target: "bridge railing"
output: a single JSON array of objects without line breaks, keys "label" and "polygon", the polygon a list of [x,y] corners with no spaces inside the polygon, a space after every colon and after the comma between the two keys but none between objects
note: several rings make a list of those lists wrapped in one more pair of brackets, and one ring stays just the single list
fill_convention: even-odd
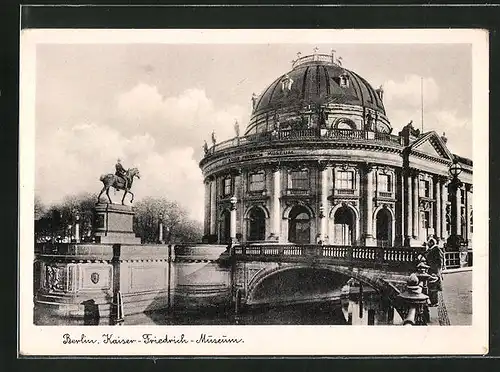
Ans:
[{"label": "bridge railing", "polygon": [[315,258],[325,261],[333,261],[350,265],[356,263],[367,263],[394,266],[407,264],[411,264],[416,261],[420,252],[412,249],[404,248],[395,248],[355,246],[321,245],[291,245],[269,244],[264,244],[260,245],[238,245],[234,247],[234,255],[238,258],[252,260],[294,260],[302,258]]},{"label": "bridge railing", "polygon": [[473,255],[472,249],[467,251],[459,252],[444,252],[445,260],[445,269],[454,269],[464,267],[472,267],[473,261],[472,263]]}]

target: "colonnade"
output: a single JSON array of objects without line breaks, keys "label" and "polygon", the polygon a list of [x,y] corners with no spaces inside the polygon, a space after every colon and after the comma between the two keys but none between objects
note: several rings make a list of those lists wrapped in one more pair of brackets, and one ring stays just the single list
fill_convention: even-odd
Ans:
[{"label": "colonnade", "polygon": [[[448,181],[446,177],[434,175],[430,178],[432,182],[432,188],[429,194],[424,199],[420,192],[420,174],[415,170],[402,171],[401,193],[394,192],[395,203],[399,203],[398,215],[392,210],[392,236],[389,244],[419,246],[426,240],[427,234],[432,235],[441,240],[446,240],[448,236],[447,224],[448,188]],[[370,165],[358,168],[362,173],[362,185],[357,185],[359,194],[354,197],[359,203],[357,217],[361,216],[362,220],[355,221],[356,229],[360,229],[362,233],[357,244],[373,245],[377,244],[374,225],[377,220],[373,213],[378,211],[374,203],[378,196],[375,187],[375,167]],[[320,164],[318,168],[318,181],[317,190],[310,190],[314,197],[309,200],[318,207],[317,220],[317,239],[325,243],[332,243],[332,238],[329,234],[329,214],[333,206],[330,201],[331,193],[335,188],[329,176],[334,171],[334,165]],[[288,238],[282,236],[283,203],[282,196],[282,169],[276,166],[268,173],[272,177],[268,185],[272,189],[267,193],[268,201],[264,203],[270,211],[268,229],[266,233],[266,240],[285,242]],[[216,236],[219,232],[219,222],[217,198],[219,194],[216,179],[212,178],[207,181],[205,192],[209,194],[206,202],[209,207],[208,232]],[[230,235],[233,240],[236,236],[237,209],[242,208],[241,199],[230,210]],[[467,232],[470,228],[469,209],[470,187],[465,187],[466,211],[466,222]],[[428,216],[428,227],[423,225],[423,201],[427,203],[426,212]],[[458,236],[462,234],[461,227],[461,213],[457,213]],[[457,211],[461,210],[460,191],[453,202],[457,203]],[[401,241],[395,241],[395,224],[398,224],[398,235],[401,231]],[[246,177],[240,177],[241,181],[246,182]],[[310,243],[314,243],[313,236]]]}]

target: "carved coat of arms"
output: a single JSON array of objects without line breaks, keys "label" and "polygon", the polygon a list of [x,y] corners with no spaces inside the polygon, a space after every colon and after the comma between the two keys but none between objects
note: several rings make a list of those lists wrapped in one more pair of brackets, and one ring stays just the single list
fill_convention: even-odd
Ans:
[{"label": "carved coat of arms", "polygon": [[93,272],[90,277],[91,280],[93,284],[97,284],[98,283],[100,278],[98,273],[97,272]]}]

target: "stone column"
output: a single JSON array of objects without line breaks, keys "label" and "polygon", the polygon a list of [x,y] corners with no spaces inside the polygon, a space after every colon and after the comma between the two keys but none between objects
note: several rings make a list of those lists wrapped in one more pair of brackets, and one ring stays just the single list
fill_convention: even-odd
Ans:
[{"label": "stone column", "polygon": [[77,214],[75,218],[75,241],[76,243],[80,243],[80,216]]},{"label": "stone column", "polygon": [[[435,231],[434,224],[435,219],[434,216],[435,207],[435,203],[430,203],[430,207],[429,205],[430,210],[429,217],[428,226]],[[434,194],[435,186],[433,178],[430,182],[431,182],[430,197],[433,198],[434,198]]]},{"label": "stone column", "polygon": [[418,174],[414,174],[413,177],[413,222],[412,236],[416,239],[418,239],[419,235],[419,183]]},{"label": "stone column", "polygon": [[366,173],[367,185],[366,212],[367,230],[365,233],[365,246],[371,246],[376,245],[376,242],[372,234],[373,232],[373,200],[374,196],[373,175],[373,169],[371,166],[367,166],[366,169],[367,175]]},{"label": "stone column", "polygon": [[233,244],[237,242],[236,235],[236,230],[237,232],[236,225],[237,221],[236,198],[234,197],[235,198],[231,200],[230,217],[230,239]]},{"label": "stone column", "polygon": [[472,237],[470,232],[471,228],[470,223],[471,206],[472,192],[472,186],[473,185],[467,184],[465,189],[466,191],[466,225],[467,231],[466,233],[467,239],[470,243]]},{"label": "stone column", "polygon": [[457,236],[462,236],[462,232],[461,213],[461,199],[462,187],[458,187],[456,191],[456,197],[455,201],[456,203],[456,226],[457,230],[456,232]]},{"label": "stone column", "polygon": [[277,167],[273,169],[273,179],[272,202],[272,216],[271,231],[270,240],[279,240],[280,234],[280,219],[281,211],[280,204],[281,182],[281,174],[280,169],[281,168]]},{"label": "stone column", "polygon": [[447,228],[446,213],[446,209],[448,197],[448,191],[445,180],[442,180],[441,185],[440,183],[441,191],[441,238],[443,239],[447,239],[448,237]]},{"label": "stone column", "polygon": [[412,199],[413,191],[412,193],[413,186],[411,173],[409,173],[405,176],[406,180],[407,188],[405,191],[405,197],[406,219],[405,223],[406,229],[406,235],[408,240],[411,240],[412,236],[413,224],[413,216]]},{"label": "stone column", "polygon": [[434,181],[435,199],[435,209],[434,207],[435,218],[434,222],[435,222],[434,226],[435,230],[435,235],[439,240],[441,237],[441,230],[442,226],[441,219],[442,208],[441,203],[441,181],[437,176]]},{"label": "stone column", "polygon": [[217,234],[217,215],[216,196],[217,198],[216,189],[216,178],[214,177],[210,182],[210,234],[213,235]]},{"label": "stone column", "polygon": [[320,238],[324,245],[326,243],[328,231],[327,226],[328,201],[328,172],[331,168],[326,166],[322,164],[319,168],[321,177],[321,205],[323,213],[320,217]]},{"label": "stone column", "polygon": [[163,235],[164,231],[163,218],[163,216],[160,216],[159,223],[159,234],[158,241],[161,245],[163,243],[164,239]]},{"label": "stone column", "polygon": [[210,182],[207,178],[204,181],[205,190],[204,195],[204,234],[205,236],[210,234],[210,203],[211,194],[210,193]]}]

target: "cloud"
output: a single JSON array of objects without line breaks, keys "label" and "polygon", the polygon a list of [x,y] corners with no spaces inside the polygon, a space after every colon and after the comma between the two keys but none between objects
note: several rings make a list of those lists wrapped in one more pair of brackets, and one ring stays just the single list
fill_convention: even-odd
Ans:
[{"label": "cloud", "polygon": [[155,145],[164,149],[180,144],[188,145],[196,149],[195,153],[200,155],[203,139],[209,139],[211,131],[215,131],[219,142],[234,136],[233,124],[235,120],[245,123],[248,116],[248,109],[235,105],[222,108],[215,107],[213,101],[208,98],[204,90],[196,88],[187,89],[177,96],[165,97],[160,93],[157,87],[141,83],[130,90],[119,95],[116,100],[116,121],[125,134],[149,133],[157,140]]},{"label": "cloud", "polygon": [[[447,145],[450,151],[472,159],[472,147],[471,143],[472,127],[470,121],[465,117],[459,115],[456,110],[446,107],[440,106],[441,100],[440,94],[441,90],[436,82],[433,78],[423,78],[424,94],[424,131],[429,131],[433,130],[440,134],[445,133],[448,140]],[[421,90],[421,78],[416,75],[408,75],[399,81],[390,80],[384,83],[384,104],[388,116],[395,133],[412,120],[413,124],[416,128],[421,128],[422,123]]]},{"label": "cloud", "polygon": [[[403,81],[398,81],[390,80],[384,83],[384,102],[389,106],[395,106],[403,104],[407,107],[421,107],[421,87],[422,81],[420,76],[414,75],[406,75]],[[424,105],[431,106],[438,102],[440,91],[436,81],[432,78],[424,78],[423,83]]]},{"label": "cloud", "polygon": [[[444,133],[448,139],[447,146],[452,152],[472,159],[472,143],[471,139],[472,131],[472,126],[470,122],[467,118],[458,115],[455,110],[440,109],[436,109],[431,111],[425,112],[424,119],[424,132],[430,131],[434,131],[441,135]],[[415,128],[421,129],[420,111],[416,110],[397,109],[387,113],[396,134],[401,130],[403,126],[413,120],[413,124]]]},{"label": "cloud", "polygon": [[[215,130],[219,141],[233,137],[233,124],[235,119],[244,123],[245,110],[237,105],[218,109],[202,89],[187,89],[177,96],[163,97],[155,85],[139,84],[132,89],[117,96],[116,105],[110,108],[109,116],[101,122],[89,122],[81,121],[74,124],[53,125],[37,132],[36,155],[36,191],[44,203],[53,203],[62,200],[65,195],[83,192],[99,192],[102,186],[98,176],[114,171],[114,164],[119,156],[126,167],[138,166],[142,179],[135,181],[132,191],[138,200],[146,196],[163,196],[176,201],[188,209],[191,216],[199,220],[203,219],[203,179],[198,165],[203,138],[209,139],[211,131]],[[122,195],[111,193],[113,200],[118,200]]]}]

